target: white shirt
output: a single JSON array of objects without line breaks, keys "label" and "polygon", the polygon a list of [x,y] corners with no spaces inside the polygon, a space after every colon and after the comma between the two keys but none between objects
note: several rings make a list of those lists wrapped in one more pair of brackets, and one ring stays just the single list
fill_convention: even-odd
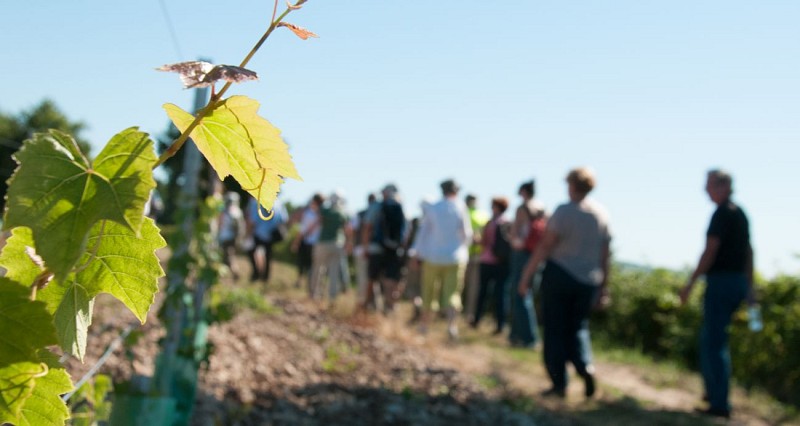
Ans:
[{"label": "white shirt", "polygon": [[444,198],[434,204],[423,208],[423,216],[417,238],[414,245],[414,249],[419,257],[424,261],[442,265],[467,263],[469,254],[467,249],[472,238],[472,228],[465,204],[454,198]]}]

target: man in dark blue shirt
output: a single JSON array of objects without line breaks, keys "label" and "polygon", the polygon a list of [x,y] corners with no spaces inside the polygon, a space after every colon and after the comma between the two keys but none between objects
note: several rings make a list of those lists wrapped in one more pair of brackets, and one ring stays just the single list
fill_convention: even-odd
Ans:
[{"label": "man in dark blue shirt", "polygon": [[718,206],[712,217],[706,236],[706,245],[697,266],[680,294],[682,304],[686,302],[695,283],[701,275],[705,275],[707,284],[703,305],[703,320],[700,346],[701,366],[709,407],[701,412],[709,415],[728,418],[731,410],[728,395],[731,370],[727,328],[734,312],[745,298],[751,304],[755,303],[752,287],[753,275],[753,254],[750,242],[748,218],[740,207],[731,201],[732,189],[732,177],[722,170],[713,170],[708,173],[706,191],[712,201]]}]

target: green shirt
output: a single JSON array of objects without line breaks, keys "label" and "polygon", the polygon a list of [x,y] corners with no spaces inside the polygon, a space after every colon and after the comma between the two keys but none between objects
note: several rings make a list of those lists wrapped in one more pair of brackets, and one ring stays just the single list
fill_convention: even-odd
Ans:
[{"label": "green shirt", "polygon": [[[481,211],[476,208],[468,208],[467,210],[470,218],[471,226],[473,231],[473,235],[481,235],[482,230],[485,225],[489,219],[488,215]],[[471,244],[469,250],[470,256],[480,254],[481,250],[481,244]]]},{"label": "green shirt", "polygon": [[322,208],[320,211],[320,233],[319,242],[344,242],[344,226],[347,220],[347,218],[341,210],[333,208]]}]

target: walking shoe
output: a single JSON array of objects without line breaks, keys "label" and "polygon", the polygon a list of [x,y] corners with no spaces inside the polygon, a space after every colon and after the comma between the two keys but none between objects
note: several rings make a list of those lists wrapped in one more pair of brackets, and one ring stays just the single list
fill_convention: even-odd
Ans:
[{"label": "walking shoe", "polygon": [[551,397],[563,399],[566,397],[566,392],[564,388],[561,388],[553,387],[541,393],[541,397],[551,398]]},{"label": "walking shoe", "polygon": [[458,328],[454,325],[452,325],[447,328],[448,339],[451,343],[457,341],[458,337]]},{"label": "walking shoe", "polygon": [[713,408],[702,409],[700,408],[695,408],[696,413],[714,417],[718,417],[722,418],[729,419],[731,415],[730,410]]},{"label": "walking shoe", "polygon": [[592,373],[586,372],[582,377],[584,381],[585,385],[585,396],[590,399],[595,393],[596,389],[594,376]]}]

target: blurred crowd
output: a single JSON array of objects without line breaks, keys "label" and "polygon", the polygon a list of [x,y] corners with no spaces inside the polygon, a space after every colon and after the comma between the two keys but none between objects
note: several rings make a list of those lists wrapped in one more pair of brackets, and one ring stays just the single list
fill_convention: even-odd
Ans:
[{"label": "blurred crowd", "polygon": [[[484,212],[476,195],[466,194],[453,178],[440,182],[441,199],[421,202],[421,216],[408,218],[398,187],[392,182],[367,197],[365,208],[350,215],[341,192],[314,195],[309,202],[289,215],[279,199],[269,213],[250,198],[243,212],[238,193],[225,194],[225,207],[218,220],[220,248],[234,278],[240,274],[233,262],[237,249],[246,252],[251,264],[251,281],[269,281],[274,244],[285,241],[295,255],[298,278],[295,286],[304,288],[311,299],[334,304],[339,294],[355,287],[358,313],[374,311],[393,316],[398,301],[411,300],[414,310],[409,322],[426,335],[433,320],[446,320],[447,339],[457,341],[461,319],[478,331],[487,313],[493,316],[492,334],[504,336],[511,347],[535,348],[540,340],[538,319],[543,323],[542,349],[545,367],[553,385],[544,395],[565,398],[568,383],[567,364],[571,364],[584,382],[585,396],[592,397],[596,390],[589,327],[590,313],[609,306],[608,283],[612,234],[606,210],[589,195],[597,181],[589,168],[575,168],[566,175],[566,201],[550,211],[536,199],[536,183],[532,180],[520,183],[516,205],[503,196],[491,197]],[[745,299],[752,304],[756,303],[752,288],[752,254],[747,217],[732,200],[732,178],[725,171],[710,170],[705,188],[717,208],[709,226],[705,250],[680,297],[684,304],[699,276],[706,276],[707,285],[700,357],[709,405],[706,414],[729,417],[728,380],[730,373],[726,328],[734,311]]]}]

